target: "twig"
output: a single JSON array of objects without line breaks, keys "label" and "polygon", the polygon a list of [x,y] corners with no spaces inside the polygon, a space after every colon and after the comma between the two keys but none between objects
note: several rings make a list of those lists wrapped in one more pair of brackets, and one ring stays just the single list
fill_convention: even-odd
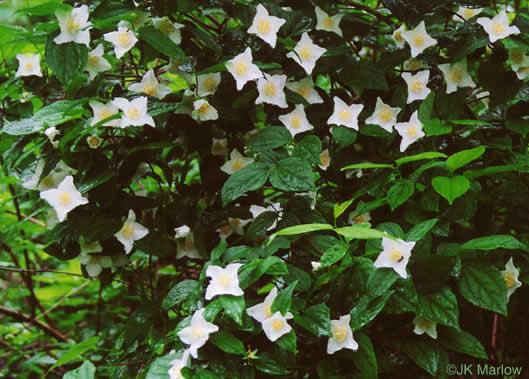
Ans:
[{"label": "twig", "polygon": [[67,342],[68,341],[67,337],[53,327],[49,326],[38,320],[14,310],[5,307],[0,305],[0,313],[8,315],[12,317],[16,320],[22,322],[29,323],[35,326],[43,331],[47,334],[63,342]]},{"label": "twig", "polygon": [[55,309],[65,300],[88,285],[91,281],[87,281],[80,286],[76,288],[71,290],[70,292],[65,295],[60,299],[51,307],[42,314],[36,317],[36,320],[42,317]]},{"label": "twig", "polygon": [[[50,269],[39,269],[27,270],[16,268],[4,267],[0,267],[0,271],[5,271],[20,272],[32,274],[39,273],[48,272],[67,275],[81,277],[87,280],[97,280],[97,278],[87,278],[80,274],[62,271]],[[129,285],[129,283],[125,281],[118,279],[113,278],[115,279],[112,280],[115,281],[125,284]]]},{"label": "twig", "polygon": [[[30,221],[30,222],[43,227],[46,227],[46,224],[43,222],[37,219],[32,217],[28,217],[28,216],[22,213],[21,212],[21,216],[26,220]],[[7,213],[14,214],[12,215],[17,215],[17,213],[11,210],[7,210]]]}]

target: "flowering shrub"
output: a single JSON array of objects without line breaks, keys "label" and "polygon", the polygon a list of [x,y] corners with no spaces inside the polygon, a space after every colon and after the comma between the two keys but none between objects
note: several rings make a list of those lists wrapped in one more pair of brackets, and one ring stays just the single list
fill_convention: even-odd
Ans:
[{"label": "flowering shrub", "polygon": [[[287,378],[447,377],[456,373],[446,369],[460,363],[518,366],[529,363],[525,299],[529,301],[529,229],[527,225],[529,101],[529,13],[526,1],[318,0],[235,0],[115,1],[73,2],[12,0],[1,5],[2,16],[1,135],[3,208],[6,231],[1,231],[1,286],[20,289],[6,295],[3,313],[0,374],[15,378],[43,375],[71,378],[246,378],[280,376]],[[26,327],[31,336],[19,338]]]}]

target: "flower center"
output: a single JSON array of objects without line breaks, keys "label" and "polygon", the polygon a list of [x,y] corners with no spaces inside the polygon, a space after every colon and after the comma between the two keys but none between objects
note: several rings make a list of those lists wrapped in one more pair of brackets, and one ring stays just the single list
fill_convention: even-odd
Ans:
[{"label": "flower center", "polygon": [[339,113],[339,116],[342,121],[347,122],[351,121],[352,117],[352,113],[350,110],[346,109],[342,109]]},{"label": "flower center", "polygon": [[114,114],[110,111],[108,110],[104,110],[100,113],[100,117],[102,120],[108,118],[112,116]]},{"label": "flower center", "polygon": [[126,223],[124,227],[122,232],[123,236],[127,239],[131,239],[133,235],[135,230],[134,226],[130,223]]},{"label": "flower center", "polygon": [[168,34],[173,32],[176,30],[172,23],[171,23],[168,21],[164,23],[163,24],[160,29],[161,29],[161,31]]},{"label": "flower center", "polygon": [[97,65],[99,61],[99,57],[94,55],[90,55],[88,59],[88,65],[91,66],[95,66]]},{"label": "flower center", "polygon": [[420,328],[424,330],[429,329],[430,329],[434,326],[432,321],[427,320],[420,318],[422,319],[418,319],[417,322],[416,322],[419,327]]},{"label": "flower center", "polygon": [[210,104],[205,103],[203,104],[199,107],[198,112],[202,115],[203,115],[208,111],[210,106],[208,105]]},{"label": "flower center", "polygon": [[128,33],[129,32],[119,32],[118,35],[118,39],[117,41],[119,46],[124,47],[128,45],[130,41],[130,37]]},{"label": "flower center", "polygon": [[365,223],[367,222],[367,218],[365,214],[361,214],[363,215],[360,215],[354,218],[355,223],[359,224],[364,223]]},{"label": "flower center", "polygon": [[231,281],[230,278],[230,276],[226,274],[224,274],[220,276],[219,281],[221,285],[225,288],[227,288],[229,285]]},{"label": "flower center", "polygon": [[392,120],[392,113],[388,107],[385,107],[380,111],[379,116],[380,120],[384,123],[386,123]]},{"label": "flower center", "polygon": [[236,159],[233,164],[232,167],[233,170],[236,171],[237,171],[244,167],[244,164],[242,160],[240,159]]},{"label": "flower center", "polygon": [[236,73],[239,75],[245,75],[248,73],[249,67],[247,63],[242,61],[236,64]]},{"label": "flower center", "polygon": [[213,91],[216,87],[217,84],[216,83],[215,79],[211,77],[208,77],[204,82],[204,86],[207,91]]},{"label": "flower center", "polygon": [[221,142],[215,142],[213,146],[213,150],[218,153],[223,152],[224,152],[224,144]]},{"label": "flower center", "polygon": [[515,284],[514,274],[507,272],[505,273],[504,274],[504,279],[507,287],[510,288]]},{"label": "flower center", "polygon": [[465,9],[463,12],[463,17],[466,21],[467,20],[473,17],[475,14],[476,13],[474,9]]},{"label": "flower center", "polygon": [[271,310],[272,304],[266,304],[265,307],[264,312],[267,318],[273,317],[272,316],[273,314]]},{"label": "flower center", "polygon": [[284,321],[280,320],[275,320],[272,324],[273,329],[278,332],[284,328]]},{"label": "flower center", "polygon": [[90,146],[91,147],[95,148],[99,146],[100,144],[100,140],[99,138],[95,136],[91,136],[90,138],[89,136],[88,142]]},{"label": "flower center", "polygon": [[144,89],[143,92],[149,95],[153,96],[155,95],[157,91],[156,90],[156,85],[149,83],[143,85]]},{"label": "flower center", "polygon": [[417,93],[421,93],[424,89],[424,84],[422,81],[418,80],[414,80],[411,85],[411,88],[412,92]]},{"label": "flower center", "polygon": [[399,42],[403,41],[403,37],[402,36],[401,31],[396,31],[394,35],[394,39]]},{"label": "flower center", "polygon": [[342,327],[335,327],[333,330],[333,336],[338,342],[342,342],[346,339],[347,333],[346,328]]},{"label": "flower center", "polygon": [[399,262],[403,259],[403,255],[401,251],[398,249],[394,247],[390,249],[390,259],[395,263]]},{"label": "flower center", "polygon": [[492,25],[492,30],[495,35],[505,32],[506,28],[506,27],[505,23],[501,22],[494,22]]},{"label": "flower center", "polygon": [[188,237],[185,238],[184,245],[184,249],[187,251],[189,251],[193,249],[194,248],[194,244],[193,239],[188,236]]},{"label": "flower center", "polygon": [[325,155],[321,155],[320,158],[321,165],[325,166],[328,165],[329,161],[329,157]]},{"label": "flower center", "polygon": [[264,87],[264,92],[266,96],[270,97],[274,97],[277,93],[277,89],[275,85],[272,81],[268,81]]},{"label": "flower center", "polygon": [[203,333],[203,332],[202,328],[198,327],[192,327],[191,330],[191,335],[196,338],[198,338],[202,337]]},{"label": "flower center", "polygon": [[305,46],[301,48],[299,52],[299,56],[304,60],[309,60],[312,56],[312,47],[310,46]]},{"label": "flower center", "polygon": [[299,87],[298,93],[303,97],[308,97],[311,91],[311,89],[307,87],[301,87],[300,89]]},{"label": "flower center", "polygon": [[462,71],[459,69],[455,68],[451,70],[449,76],[452,82],[458,83],[462,81],[463,75]]},{"label": "flower center", "polygon": [[415,34],[413,38],[414,44],[418,47],[422,46],[424,44],[425,40],[424,36],[421,34]]},{"label": "flower center", "polygon": [[68,204],[69,203],[71,199],[71,195],[68,192],[64,191],[59,191],[58,198],[59,202],[64,206]]},{"label": "flower center", "polygon": [[68,32],[72,33],[76,32],[79,28],[80,26],[79,22],[74,18],[76,17],[69,17],[67,21],[67,28]]},{"label": "flower center", "polygon": [[233,218],[235,219],[231,219],[231,221],[230,221],[233,226],[236,227],[240,225],[241,221],[239,218]]},{"label": "flower center", "polygon": [[526,67],[521,67],[518,69],[518,73],[523,74],[527,74],[525,73],[529,72],[529,66],[524,66]]},{"label": "flower center", "polygon": [[271,29],[271,26],[269,21],[265,19],[263,19],[258,22],[258,29],[260,33],[265,34],[265,35],[269,33]]},{"label": "flower center", "polygon": [[140,113],[137,107],[133,106],[131,106],[128,110],[128,117],[131,119],[135,120],[139,118],[140,117]]},{"label": "flower center", "polygon": [[415,125],[409,124],[407,129],[407,133],[409,137],[415,137],[417,134],[417,129]]},{"label": "flower center", "polygon": [[232,230],[230,225],[226,225],[220,228],[221,233],[225,234],[229,234]]},{"label": "flower center", "polygon": [[332,18],[328,16],[323,19],[322,23],[324,27],[329,28],[329,29],[334,27],[334,22]]},{"label": "flower center", "polygon": [[24,65],[24,67],[26,70],[27,71],[31,71],[33,68],[33,64],[30,62],[26,62]]},{"label": "flower center", "polygon": [[301,119],[297,116],[293,116],[291,120],[291,124],[292,128],[297,129],[301,126]]}]

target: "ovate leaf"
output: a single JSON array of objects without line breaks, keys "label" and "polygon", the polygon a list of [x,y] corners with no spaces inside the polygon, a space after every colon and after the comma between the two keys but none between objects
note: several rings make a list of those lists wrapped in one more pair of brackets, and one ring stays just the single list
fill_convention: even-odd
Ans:
[{"label": "ovate leaf", "polygon": [[225,183],[222,189],[222,196],[223,204],[225,205],[241,196],[243,194],[247,192],[256,190],[262,187],[267,181],[270,170],[270,166],[261,162],[255,162],[247,166],[246,166],[232,174],[228,180]]},{"label": "ovate leaf", "polygon": [[452,205],[453,201],[464,194],[470,187],[470,183],[467,178],[463,176],[447,177],[442,176],[438,176],[432,179],[432,185],[436,192],[448,200],[449,204]]}]

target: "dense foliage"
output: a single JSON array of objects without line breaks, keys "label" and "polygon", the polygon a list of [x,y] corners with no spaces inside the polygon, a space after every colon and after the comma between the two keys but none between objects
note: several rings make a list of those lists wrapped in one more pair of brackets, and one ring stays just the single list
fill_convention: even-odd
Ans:
[{"label": "dense foliage", "polygon": [[258,377],[389,378],[449,377],[460,364],[518,367],[528,373],[529,225],[527,221],[529,102],[529,12],[526,1],[334,0],[181,0],[62,2],[55,0],[9,0],[0,4],[0,93],[2,118],[0,133],[0,284],[2,291],[0,338],[0,376],[8,378],[52,377],[79,378],[253,378]]}]

